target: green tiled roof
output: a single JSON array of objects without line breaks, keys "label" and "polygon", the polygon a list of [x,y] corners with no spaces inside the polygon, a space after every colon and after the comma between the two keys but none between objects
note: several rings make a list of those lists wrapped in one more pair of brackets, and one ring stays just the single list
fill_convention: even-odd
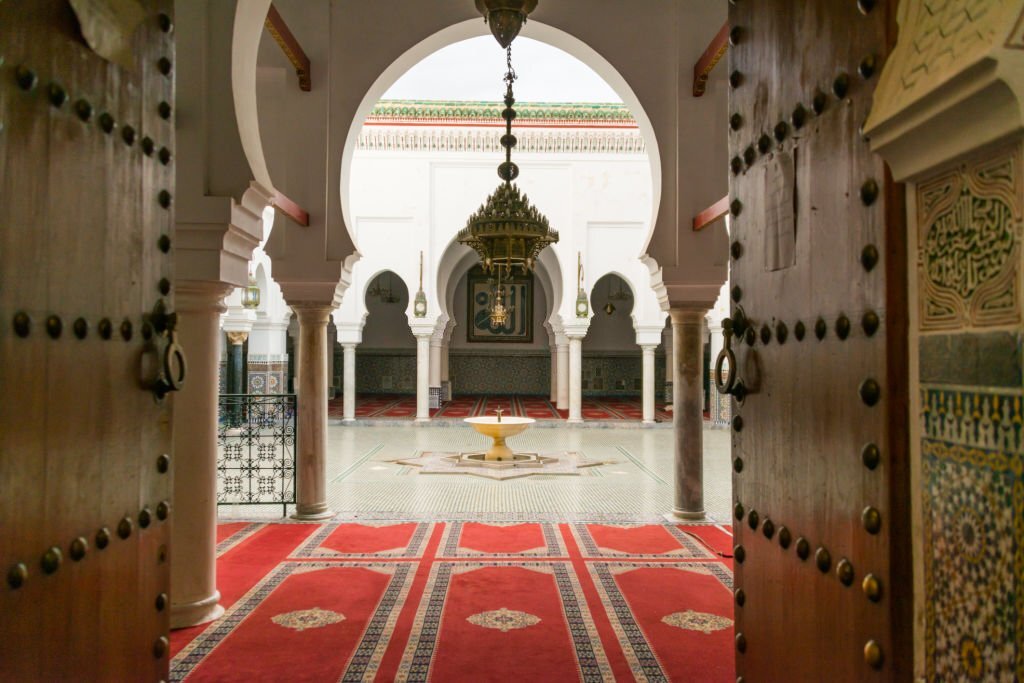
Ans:
[{"label": "green tiled roof", "polygon": [[[381,100],[374,107],[368,117],[375,119],[436,119],[440,120],[461,119],[500,120],[503,103],[495,101],[477,101]],[[615,122],[621,124],[635,124],[635,120],[625,105],[621,103],[580,103],[568,102],[562,103],[544,102],[540,103],[518,102],[514,105],[518,120],[551,121]]]}]

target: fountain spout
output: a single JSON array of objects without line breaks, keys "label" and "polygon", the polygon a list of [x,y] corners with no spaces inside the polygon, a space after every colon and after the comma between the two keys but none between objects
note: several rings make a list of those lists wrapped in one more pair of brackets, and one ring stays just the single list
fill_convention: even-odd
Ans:
[{"label": "fountain spout", "polygon": [[503,414],[503,409],[499,408],[495,410],[495,411],[497,418],[497,422],[501,424],[502,412]]}]

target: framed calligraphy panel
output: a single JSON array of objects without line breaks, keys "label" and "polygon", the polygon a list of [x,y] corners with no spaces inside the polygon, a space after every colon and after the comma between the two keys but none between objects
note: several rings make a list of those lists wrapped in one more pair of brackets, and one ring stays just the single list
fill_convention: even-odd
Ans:
[{"label": "framed calligraphy panel", "polygon": [[506,281],[503,277],[502,286],[505,291],[505,305],[509,312],[507,321],[501,326],[492,326],[489,316],[489,306],[492,292],[496,284],[495,278],[484,273],[481,268],[476,267],[467,274],[467,342],[488,342],[533,343],[533,309],[534,281],[532,273],[527,275],[516,274]]}]

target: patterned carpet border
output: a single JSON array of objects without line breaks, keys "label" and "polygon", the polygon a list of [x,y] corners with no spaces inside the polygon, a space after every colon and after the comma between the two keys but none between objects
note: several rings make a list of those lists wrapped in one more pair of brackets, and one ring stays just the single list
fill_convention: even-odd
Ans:
[{"label": "patterned carpet border", "polygon": [[[362,680],[364,676],[375,672],[388,641],[381,637],[393,629],[398,613],[408,594],[415,571],[414,565],[391,562],[364,563],[329,561],[325,562],[285,562],[279,565],[251,589],[246,595],[225,611],[224,615],[183,648],[172,661],[170,675],[172,681],[183,680],[239,626],[280,584],[297,571],[312,571],[320,569],[354,568],[373,569],[392,576],[383,596],[356,649],[343,680]],[[353,666],[361,670],[355,679],[348,678]]]},{"label": "patterned carpet border", "polygon": [[[561,536],[558,532],[557,525],[550,522],[539,522],[545,543],[544,547],[518,553],[492,553],[459,547],[465,522],[457,521],[446,524],[439,547],[439,557],[450,558],[473,557],[527,557],[531,555],[549,558],[561,558],[568,557],[568,551]],[[490,526],[512,526],[520,522],[501,522],[493,524],[480,520],[472,520]]]},{"label": "patterned carpet border", "polygon": [[[464,521],[418,522],[413,528],[386,530],[390,524],[362,519],[321,521],[303,532],[289,522],[225,527],[218,566],[234,566],[223,617],[202,628],[172,633],[171,679],[250,680],[260,672],[278,677],[286,652],[297,657],[323,657],[317,680],[366,681],[381,678],[400,681],[452,680],[455,671],[489,672],[493,656],[470,650],[465,623],[506,633],[509,615],[522,620],[510,629],[527,629],[538,624],[562,624],[556,631],[517,631],[504,642],[521,642],[524,635],[555,647],[549,660],[502,656],[503,666],[519,667],[536,680],[547,680],[530,666],[561,667],[559,677],[589,681],[637,680],[666,681],[689,669],[712,644],[718,654],[704,661],[718,668],[701,670],[700,680],[733,681],[732,650],[732,569],[712,546],[729,547],[731,530],[715,525],[726,534],[699,531],[700,525],[664,520],[578,523],[559,518],[558,523],[516,520],[492,523],[473,517],[483,525],[470,527]],[[304,654],[290,649],[271,651],[281,640],[277,626],[308,632],[313,639],[347,618],[358,619],[356,630],[337,631]],[[669,594],[651,594],[649,579],[631,572],[649,569],[675,587]],[[481,632],[480,643],[493,648],[495,631]],[[258,572],[238,571],[240,562],[265,567]],[[372,587],[370,593],[352,593],[353,586]],[[367,573],[352,570],[369,570],[379,578],[365,584]],[[540,585],[523,576],[548,576]],[[480,570],[497,573],[462,579]],[[522,523],[536,524],[535,530],[514,528]],[[509,590],[489,588],[510,580]],[[343,615],[336,599],[343,595]]]},{"label": "patterned carpet border", "polygon": [[575,650],[582,680],[589,682],[615,680],[590,610],[585,608],[586,602],[582,587],[573,570],[571,561],[514,561],[454,562],[439,560],[434,563],[420,604],[415,617],[413,633],[406,646],[395,680],[422,682],[429,680],[431,666],[436,649],[445,604],[454,570],[463,571],[483,568],[510,567],[550,571],[554,575]]},{"label": "patterned carpet border", "polygon": [[[462,522],[473,521],[485,523],[521,523],[544,522],[591,523],[682,524],[689,526],[715,526],[731,533],[728,523],[710,517],[704,520],[680,520],[676,522],[668,522],[663,514],[640,515],[628,513],[599,513],[577,512],[553,513],[533,512],[511,513],[491,512],[483,513],[477,512],[413,513],[366,511],[353,512],[338,512],[329,522],[383,521],[406,522]],[[315,523],[284,518],[273,512],[264,517],[256,516],[223,517],[220,522],[240,522],[298,524]]]}]

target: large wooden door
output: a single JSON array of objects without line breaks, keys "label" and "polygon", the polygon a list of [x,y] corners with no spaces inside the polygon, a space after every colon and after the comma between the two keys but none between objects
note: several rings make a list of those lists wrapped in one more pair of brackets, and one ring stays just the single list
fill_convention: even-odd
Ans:
[{"label": "large wooden door", "polygon": [[907,680],[911,670],[911,603],[907,445],[907,321],[903,195],[859,131],[868,113],[880,69],[894,38],[895,0],[761,0],[730,3],[730,163],[732,320],[738,336],[733,340],[741,386],[734,400],[733,436],[737,673],[746,681],[846,681]]},{"label": "large wooden door", "polygon": [[[167,677],[171,465],[170,409],[151,391],[169,341],[166,317],[150,315],[159,301],[169,311],[173,175],[173,31],[170,0],[140,2],[140,22],[129,36],[128,67],[106,61],[90,49],[82,33],[90,21],[79,21],[67,0],[0,2],[0,315],[0,558],[5,578],[0,594],[0,679],[15,681],[58,680],[157,681]],[[102,13],[108,3],[98,2],[89,4]]]}]

